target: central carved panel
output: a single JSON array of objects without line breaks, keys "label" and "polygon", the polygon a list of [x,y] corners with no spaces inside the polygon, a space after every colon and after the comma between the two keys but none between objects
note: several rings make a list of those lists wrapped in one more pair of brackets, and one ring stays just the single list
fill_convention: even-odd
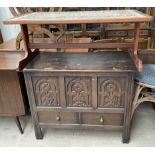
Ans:
[{"label": "central carved panel", "polygon": [[57,80],[55,77],[40,77],[42,78],[37,77],[33,77],[34,83],[35,94],[37,101],[37,105],[40,106],[60,106],[59,103],[59,94]]},{"label": "central carved panel", "polygon": [[109,107],[107,108],[111,107],[116,108],[123,107],[122,102],[123,91],[123,87],[122,82],[123,84],[123,79],[111,78],[105,79],[107,78],[99,78],[98,85],[98,107]]},{"label": "central carved panel", "polygon": [[72,77],[73,78],[69,77],[66,77],[65,80],[66,93],[67,101],[67,106],[74,107],[90,107],[91,105],[91,81],[89,77],[88,78],[82,77],[74,77],[76,78]]}]

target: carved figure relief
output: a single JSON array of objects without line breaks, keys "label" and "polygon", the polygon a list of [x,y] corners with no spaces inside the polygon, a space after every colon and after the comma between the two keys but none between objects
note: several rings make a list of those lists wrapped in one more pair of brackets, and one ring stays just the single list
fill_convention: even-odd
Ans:
[{"label": "carved figure relief", "polygon": [[56,80],[51,78],[42,78],[38,80],[37,79],[35,87],[36,91],[35,90],[37,98],[38,102],[37,100],[38,103],[36,103],[40,106],[59,106],[58,97],[59,99],[58,93],[58,89]]},{"label": "carved figure relief", "polygon": [[90,85],[90,81],[89,79],[81,78],[73,78],[75,79],[70,79],[67,83],[66,87],[67,91],[66,89],[67,95],[67,102],[68,106],[78,107],[82,106],[80,107],[87,107],[91,106],[90,96],[91,90]]},{"label": "carved figure relief", "polygon": [[121,85],[118,80],[112,79],[105,79],[101,81],[99,85],[99,102],[98,106],[101,107],[120,107],[122,106],[121,103],[122,90]]}]

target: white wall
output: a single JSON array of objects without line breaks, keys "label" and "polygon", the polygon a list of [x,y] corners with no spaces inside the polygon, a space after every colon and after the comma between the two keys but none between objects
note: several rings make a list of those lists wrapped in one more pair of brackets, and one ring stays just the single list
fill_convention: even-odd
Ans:
[{"label": "white wall", "polygon": [[[13,38],[16,38],[17,35],[20,31],[20,29],[19,25],[5,25],[1,22],[0,23],[0,27],[2,34],[3,40],[6,41],[7,41]],[[8,7],[0,7],[0,21],[1,21],[8,19],[13,17],[13,16],[10,11]]]}]

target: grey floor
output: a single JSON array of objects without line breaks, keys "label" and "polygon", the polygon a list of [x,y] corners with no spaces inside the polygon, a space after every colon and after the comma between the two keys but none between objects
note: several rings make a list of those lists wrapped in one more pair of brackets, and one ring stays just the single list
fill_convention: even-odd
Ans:
[{"label": "grey floor", "polygon": [[41,147],[48,146],[62,147],[60,146],[69,147],[73,147],[79,146],[84,147],[107,146],[105,147],[112,146],[120,146],[118,147],[126,146],[124,147],[133,146],[155,146],[155,110],[152,109],[152,105],[150,104],[143,104],[137,110],[133,120],[131,131],[131,136],[130,143],[128,144],[123,144],[121,141],[121,135],[122,137],[121,131],[100,131],[84,130],[80,130],[58,129],[49,129],[45,130],[44,139],[42,140],[37,140],[35,139],[33,127],[30,116],[22,117],[21,116],[21,121],[22,125],[24,128],[24,133],[22,136],[19,132],[13,119],[11,118],[0,117],[0,146],[37,146]]}]

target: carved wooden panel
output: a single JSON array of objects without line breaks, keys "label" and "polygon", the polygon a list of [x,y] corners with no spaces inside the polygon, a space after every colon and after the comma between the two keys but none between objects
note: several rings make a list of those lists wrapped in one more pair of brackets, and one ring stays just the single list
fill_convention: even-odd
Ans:
[{"label": "carved wooden panel", "polygon": [[59,97],[59,93],[58,82],[56,77],[32,77],[32,80],[35,97],[37,101],[36,102],[38,106],[60,106]]},{"label": "carved wooden panel", "polygon": [[124,87],[125,83],[125,79],[121,78],[118,78],[102,77],[98,79],[98,107],[119,108],[124,106],[122,100],[123,102],[123,97],[125,92]]},{"label": "carved wooden panel", "polygon": [[65,80],[66,97],[67,101],[67,106],[72,107],[90,107],[92,105],[91,100],[92,96],[91,95],[92,90],[91,85],[91,78],[89,77],[66,77]]}]

